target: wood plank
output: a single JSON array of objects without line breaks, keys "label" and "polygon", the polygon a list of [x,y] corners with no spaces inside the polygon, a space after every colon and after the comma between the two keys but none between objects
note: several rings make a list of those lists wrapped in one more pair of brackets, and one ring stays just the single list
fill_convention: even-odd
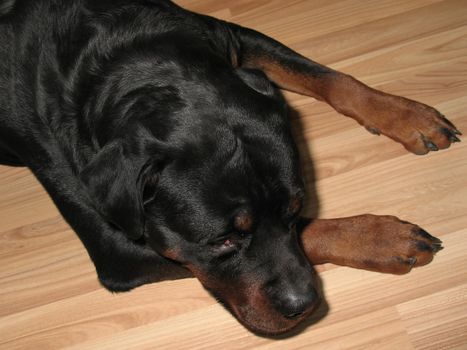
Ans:
[{"label": "wood plank", "polygon": [[401,316],[402,322],[410,338],[416,349],[432,350],[439,349],[465,349],[467,341],[467,283],[457,287],[442,291],[429,295],[398,305],[397,309]]},{"label": "wood plank", "polygon": [[[59,214],[48,196],[28,170],[0,166],[0,345],[1,349],[257,349],[467,349],[467,144],[465,140],[447,150],[420,157],[408,154],[401,146],[384,137],[371,136],[355,122],[338,114],[328,106],[310,98],[290,93],[284,93],[291,106],[294,132],[300,149],[310,197],[306,211],[325,217],[340,217],[367,212],[396,215],[419,224],[442,239],[445,247],[428,266],[416,269],[406,276],[392,276],[327,265],[318,267],[326,301],[302,328],[291,336],[274,339],[256,336],[245,329],[193,279],[151,284],[121,295],[108,293],[98,284],[94,268],[83,246]],[[178,0],[180,5],[263,31],[313,59],[352,74],[375,87],[434,105],[451,119],[465,134],[467,130],[467,7],[464,0],[387,0],[368,2],[353,0],[237,0]]]}]

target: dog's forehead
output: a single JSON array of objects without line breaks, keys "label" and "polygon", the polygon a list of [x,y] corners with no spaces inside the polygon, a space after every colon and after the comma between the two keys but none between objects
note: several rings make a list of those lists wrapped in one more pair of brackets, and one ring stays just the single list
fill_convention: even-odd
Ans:
[{"label": "dog's forehead", "polygon": [[267,139],[253,140],[237,137],[233,148],[228,152],[223,153],[223,157],[218,157],[207,171],[205,178],[209,180],[204,188],[207,193],[214,193],[218,195],[213,199],[213,205],[217,206],[224,201],[227,208],[250,208],[264,201],[277,202],[288,201],[290,196],[302,187],[298,163],[291,145],[268,141]]},{"label": "dog's forehead", "polygon": [[301,185],[298,166],[292,146],[286,143],[279,143],[264,137],[243,137],[224,128],[218,130],[218,134],[198,135],[194,136],[199,144],[192,142],[186,149],[185,154],[170,167],[167,181],[172,184],[170,189],[188,195],[183,199],[188,202],[210,204],[210,211],[228,217],[238,209],[253,207],[266,200],[288,202],[290,195],[296,192]]}]

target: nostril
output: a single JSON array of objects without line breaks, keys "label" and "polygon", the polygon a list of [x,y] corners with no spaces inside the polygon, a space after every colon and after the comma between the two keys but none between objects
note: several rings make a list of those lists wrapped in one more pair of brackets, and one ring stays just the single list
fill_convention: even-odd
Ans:
[{"label": "nostril", "polygon": [[303,315],[305,313],[303,312],[297,312],[293,313],[285,316],[288,318],[292,319],[297,318]]}]

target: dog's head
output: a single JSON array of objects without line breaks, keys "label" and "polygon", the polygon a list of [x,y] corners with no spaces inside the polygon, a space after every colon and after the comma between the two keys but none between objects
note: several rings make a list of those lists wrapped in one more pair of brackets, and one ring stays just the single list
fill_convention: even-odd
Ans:
[{"label": "dog's head", "polygon": [[186,266],[216,298],[220,300],[245,326],[260,333],[275,334],[287,331],[296,325],[313,309],[318,300],[313,284],[313,272],[300,247],[295,226],[302,206],[304,191],[299,169],[297,149],[292,138],[284,99],[261,72],[228,68],[222,59],[198,57],[204,54],[199,51],[197,59],[190,59],[190,70],[173,61],[174,53],[162,61],[152,63],[148,57],[124,61],[119,67],[105,74],[106,78],[95,97],[93,107],[96,114],[95,137],[103,147],[81,173],[81,178],[103,215],[126,233],[130,240],[143,240],[161,255]]}]

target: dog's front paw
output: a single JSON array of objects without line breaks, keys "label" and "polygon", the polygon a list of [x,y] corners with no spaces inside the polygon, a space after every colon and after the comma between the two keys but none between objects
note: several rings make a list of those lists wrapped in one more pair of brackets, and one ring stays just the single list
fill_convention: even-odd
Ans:
[{"label": "dog's front paw", "polygon": [[369,214],[365,214],[348,218],[304,220],[300,227],[302,246],[307,257],[312,264],[319,264],[328,263],[379,272],[397,274],[406,274],[414,267],[428,264],[433,258],[435,253],[442,249],[442,242],[437,238],[432,236],[416,225],[401,220],[393,216],[381,216]]},{"label": "dog's front paw", "polygon": [[388,102],[386,99],[384,110],[366,126],[367,130],[375,134],[383,134],[399,142],[409,151],[418,155],[422,155],[432,151],[436,151],[447,148],[453,143],[461,141],[458,137],[462,133],[445,116],[435,109],[427,105],[401,97],[396,96],[392,96]]},{"label": "dog's front paw", "polygon": [[454,142],[461,142],[457,136],[461,134],[451,122],[434,108],[413,102],[411,107],[403,117],[406,120],[404,133],[407,139],[403,139],[403,145],[410,151],[416,154],[421,155],[428,153],[430,151],[436,151],[447,148]]},{"label": "dog's front paw", "polygon": [[407,242],[400,244],[400,251],[395,252],[396,254],[392,257],[393,261],[387,265],[388,271],[386,272],[397,274],[404,274],[410,272],[411,268],[425,265],[431,262],[434,256],[434,254],[443,249],[442,241],[423,230],[424,229],[417,228],[411,232],[411,236],[406,238]]},{"label": "dog's front paw", "polygon": [[[368,250],[361,261],[361,268],[381,272],[396,274],[404,274],[409,272],[414,267],[422,266],[431,262],[435,254],[443,248],[440,240],[414,224],[402,221],[395,217],[388,216],[383,218],[385,222],[379,221],[378,230],[372,234],[362,235],[361,249]],[[368,253],[372,250],[372,254]]]}]

